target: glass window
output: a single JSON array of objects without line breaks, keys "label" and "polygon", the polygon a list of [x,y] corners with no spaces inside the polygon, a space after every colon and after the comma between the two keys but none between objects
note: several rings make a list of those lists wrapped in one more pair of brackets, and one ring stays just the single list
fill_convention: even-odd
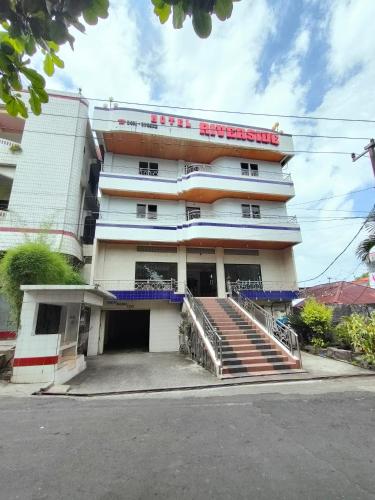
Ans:
[{"label": "glass window", "polygon": [[260,206],[258,205],[251,205],[251,210],[253,219],[254,218],[261,218],[260,210]]},{"label": "glass window", "polygon": [[43,335],[56,334],[60,333],[60,322],[62,310],[62,306],[53,305],[47,304],[39,304],[38,311],[37,322],[35,332],[36,335]]},{"label": "glass window", "polygon": [[249,204],[243,204],[241,205],[242,211],[242,217],[249,218],[251,217],[251,209]]},{"label": "glass window", "polygon": [[250,164],[251,176],[258,176],[259,174],[258,164]]},{"label": "glass window", "polygon": [[142,175],[146,175],[157,176],[158,174],[158,163],[154,162],[146,162],[143,161],[139,162],[139,174]]},{"label": "glass window", "polygon": [[241,162],[241,174],[243,175],[247,175],[248,177],[249,173],[249,165],[250,164],[246,163]]},{"label": "glass window", "polygon": [[146,204],[137,204],[137,218],[145,218],[146,216]]},{"label": "glass window", "polygon": [[186,219],[189,220],[193,219],[197,219],[201,217],[201,208],[199,207],[186,207]]},{"label": "glass window", "polygon": [[177,263],[159,262],[136,262],[135,267],[135,279],[138,280],[158,280],[156,281],[173,279],[177,280]]},{"label": "glass window", "polygon": [[258,264],[224,264],[225,276],[226,282],[244,281],[249,281],[259,283],[261,286],[262,279],[261,270],[261,266]]},{"label": "glass window", "polygon": [[157,205],[148,205],[148,215],[147,213],[148,219],[157,219]]}]

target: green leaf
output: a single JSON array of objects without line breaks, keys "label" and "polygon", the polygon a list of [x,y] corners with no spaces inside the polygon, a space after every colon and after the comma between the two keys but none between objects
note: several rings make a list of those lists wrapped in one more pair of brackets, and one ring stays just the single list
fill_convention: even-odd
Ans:
[{"label": "green leaf", "polygon": [[212,22],[210,14],[199,9],[195,9],[193,12],[193,16],[192,23],[195,31],[198,36],[202,38],[207,38],[211,34],[212,26]]},{"label": "green leaf", "polygon": [[36,92],[35,92],[31,86],[29,86],[30,96],[29,101],[31,108],[32,111],[34,115],[40,115],[41,111],[41,104],[40,99]]},{"label": "green leaf", "polygon": [[39,88],[44,88],[46,83],[45,80],[42,75],[40,75],[37,71],[30,68],[22,67],[21,66],[20,70],[26,77],[31,82],[32,86]]},{"label": "green leaf", "polygon": [[93,7],[98,17],[103,18],[107,18],[108,16],[109,2],[109,0],[93,0]]},{"label": "green leaf", "polygon": [[49,40],[54,42],[58,45],[60,45],[66,42],[69,38],[69,32],[66,26],[63,21],[57,20],[50,22],[49,29]]},{"label": "green leaf", "polygon": [[86,8],[83,12],[83,17],[86,23],[90,25],[94,25],[97,24],[98,20],[98,17],[94,8],[92,6],[88,8]]},{"label": "green leaf", "polygon": [[18,91],[22,90],[22,84],[18,74],[18,72],[14,71],[9,76],[9,82],[13,89],[17,90]]},{"label": "green leaf", "polygon": [[54,67],[54,63],[52,58],[50,54],[47,53],[44,59],[43,65],[44,71],[48,76],[52,76],[54,73],[55,68]]},{"label": "green leaf", "polygon": [[64,68],[64,61],[58,56],[53,52],[52,51],[50,55],[54,65],[55,65],[60,68]]},{"label": "green leaf", "polygon": [[19,111],[19,105],[16,98],[14,96],[10,96],[10,98],[6,103],[6,109],[8,113],[12,116],[17,116]]},{"label": "green leaf", "polygon": [[233,10],[233,4],[232,0],[216,0],[215,6],[214,7],[214,11],[216,15],[221,21],[225,21],[226,19],[230,18]]},{"label": "green leaf", "polygon": [[42,103],[46,103],[49,101],[49,97],[46,91],[42,88],[38,87],[34,87],[35,92],[38,94],[39,98]]},{"label": "green leaf", "polygon": [[169,18],[171,11],[171,6],[163,1],[163,5],[160,7],[155,5],[154,12],[159,18],[161,24],[164,24]]},{"label": "green leaf", "polygon": [[181,2],[173,6],[173,25],[175,29],[181,29],[185,20],[186,16],[186,15],[182,6]]},{"label": "green leaf", "polygon": [[22,99],[16,97],[16,98],[18,105],[18,113],[24,118],[28,118],[28,111],[26,106]]}]

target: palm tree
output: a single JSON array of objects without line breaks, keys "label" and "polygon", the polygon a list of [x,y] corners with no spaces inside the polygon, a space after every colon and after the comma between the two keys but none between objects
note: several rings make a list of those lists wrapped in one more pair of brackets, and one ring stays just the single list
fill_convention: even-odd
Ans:
[{"label": "palm tree", "polygon": [[370,251],[375,245],[375,205],[370,212],[367,218],[365,223],[365,227],[368,233],[368,237],[361,242],[357,248],[356,253],[359,259],[367,263],[369,262],[369,255]]}]

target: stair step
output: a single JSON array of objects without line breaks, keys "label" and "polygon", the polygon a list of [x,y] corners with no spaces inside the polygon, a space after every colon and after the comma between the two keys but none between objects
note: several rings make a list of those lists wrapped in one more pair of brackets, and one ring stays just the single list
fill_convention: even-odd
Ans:
[{"label": "stair step", "polygon": [[265,357],[261,355],[259,356],[250,356],[246,357],[244,356],[239,357],[225,358],[223,361],[223,366],[227,366],[246,365],[261,364],[268,363],[272,365],[278,363],[283,363],[288,361],[287,356],[278,356],[280,355]]},{"label": "stair step", "polygon": [[281,355],[279,350],[271,349],[246,349],[241,350],[237,348],[234,350],[229,350],[231,349],[225,350],[223,348],[222,355],[223,359],[229,359],[235,357],[240,358],[247,357],[251,357],[261,355],[267,357],[272,356],[276,356]]},{"label": "stair step", "polygon": [[224,366],[222,370],[223,374],[229,373],[248,372],[252,372],[273,371],[277,373],[278,370],[284,370],[296,368],[296,363],[291,362],[287,362],[271,363],[247,364],[240,364],[228,366]]}]

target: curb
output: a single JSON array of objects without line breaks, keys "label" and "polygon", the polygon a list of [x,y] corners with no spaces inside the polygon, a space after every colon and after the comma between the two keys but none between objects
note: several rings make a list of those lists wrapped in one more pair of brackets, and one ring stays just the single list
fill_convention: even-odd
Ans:
[{"label": "curb", "polygon": [[196,386],[189,386],[166,388],[140,389],[131,390],[115,391],[88,393],[76,393],[72,392],[64,393],[53,393],[44,392],[43,389],[31,395],[46,396],[58,396],[83,398],[112,396],[121,395],[144,394],[180,392],[209,389],[218,389],[228,387],[232,387],[258,385],[275,384],[290,382],[295,383],[309,381],[318,381],[342,379],[355,378],[361,378],[375,376],[375,373],[371,374],[364,373],[364,374],[331,375],[323,376],[314,376],[296,379],[297,378],[285,378],[277,380],[258,380],[242,382],[230,382],[222,384],[215,384]]}]

